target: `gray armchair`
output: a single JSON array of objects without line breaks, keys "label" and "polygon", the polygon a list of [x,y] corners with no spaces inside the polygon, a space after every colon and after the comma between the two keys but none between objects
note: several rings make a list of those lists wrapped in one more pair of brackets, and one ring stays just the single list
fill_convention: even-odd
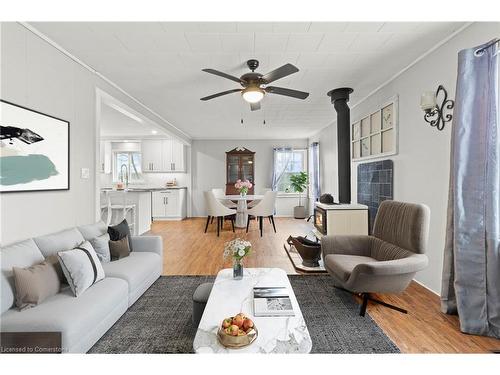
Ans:
[{"label": "gray armchair", "polygon": [[383,201],[380,205],[376,216],[372,235],[324,236],[321,241],[323,258],[326,269],[332,277],[336,286],[347,291],[358,294],[363,298],[360,315],[365,316],[367,304],[369,300],[404,313],[408,312],[396,306],[391,305],[371,297],[369,293],[398,293],[405,290],[417,272],[424,269],[428,263],[428,259],[425,253],[428,236],[430,212],[427,206],[419,204],[413,204],[394,201]]}]

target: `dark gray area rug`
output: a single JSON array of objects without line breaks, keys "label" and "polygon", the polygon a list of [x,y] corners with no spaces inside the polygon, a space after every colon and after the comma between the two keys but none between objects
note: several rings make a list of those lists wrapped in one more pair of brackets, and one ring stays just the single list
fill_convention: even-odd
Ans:
[{"label": "dark gray area rug", "polygon": [[[88,353],[193,353],[192,344],[197,330],[191,325],[192,295],[198,284],[215,280],[213,276],[164,276],[157,280],[91,349]],[[364,318],[359,316],[359,306],[350,294],[334,288],[331,279],[328,275],[290,275],[290,280],[300,306],[313,342],[312,353],[399,353],[399,349],[367,314]]]}]

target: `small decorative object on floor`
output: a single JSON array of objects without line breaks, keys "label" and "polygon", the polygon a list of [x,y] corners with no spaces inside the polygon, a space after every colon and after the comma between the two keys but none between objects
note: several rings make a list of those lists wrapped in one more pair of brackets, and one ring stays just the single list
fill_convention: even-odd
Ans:
[{"label": "small decorative object on floor", "polygon": [[249,345],[254,342],[258,335],[258,332],[252,320],[242,313],[240,313],[232,317],[224,319],[218,331],[217,336],[219,341],[224,347],[231,348],[241,348]]},{"label": "small decorative object on floor", "polygon": [[243,278],[243,266],[242,262],[243,258],[250,254],[251,248],[251,242],[243,240],[239,238],[233,240],[226,243],[224,249],[224,259],[231,257],[233,261],[233,277],[238,280]]},{"label": "small decorative object on floor", "polygon": [[241,196],[246,196],[248,192],[248,190],[252,188],[252,183],[248,180],[243,181],[240,179],[239,178],[235,184],[235,188],[239,190]]}]

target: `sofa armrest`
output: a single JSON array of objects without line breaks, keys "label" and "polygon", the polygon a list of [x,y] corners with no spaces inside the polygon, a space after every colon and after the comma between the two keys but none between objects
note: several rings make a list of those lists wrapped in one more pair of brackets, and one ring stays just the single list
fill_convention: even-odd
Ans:
[{"label": "sofa armrest", "polygon": [[321,246],[323,259],[330,254],[342,254],[349,255],[370,256],[371,251],[372,237],[367,235],[338,235],[334,236],[324,236],[321,240]]},{"label": "sofa armrest", "polygon": [[373,262],[360,264],[354,268],[353,273],[360,274],[365,274],[379,276],[399,275],[404,274],[415,273],[426,268],[428,264],[428,257],[423,254],[414,254],[414,255],[404,258],[393,260]]},{"label": "sofa armrest", "polygon": [[163,257],[163,248],[162,237],[158,236],[131,236],[133,251],[142,252],[152,252],[156,253],[162,257]]}]

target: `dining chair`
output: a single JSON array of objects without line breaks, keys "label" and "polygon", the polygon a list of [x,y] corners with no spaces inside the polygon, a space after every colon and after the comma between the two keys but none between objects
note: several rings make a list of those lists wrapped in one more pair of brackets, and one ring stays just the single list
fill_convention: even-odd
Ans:
[{"label": "dining chair", "polygon": [[[261,200],[262,199],[256,199],[249,202],[248,201],[247,208],[251,208],[257,205]],[[272,191],[272,189],[270,188],[263,188],[262,190],[261,188],[260,194],[263,195],[268,191]]]},{"label": "dining chair", "polygon": [[205,229],[206,234],[211,218],[217,217],[217,236],[219,236],[221,228],[223,229],[225,219],[229,219],[231,222],[233,232],[235,231],[234,227],[234,223],[236,214],[235,210],[227,207],[218,200],[215,196],[212,191],[206,191],[204,192],[207,209],[207,219]]},{"label": "dining chair", "polygon": [[260,235],[262,236],[263,232],[263,218],[268,217],[273,226],[274,231],[276,234],[276,228],[274,220],[274,215],[277,192],[275,191],[267,191],[261,201],[253,207],[247,210],[248,217],[247,222],[246,232],[248,233],[249,225],[251,219],[258,218],[259,222]]},{"label": "dining chair", "polygon": [[212,191],[212,192],[219,201],[224,205],[229,208],[237,208],[237,204],[232,201],[228,199],[220,199],[225,196],[225,194],[224,189],[214,188],[210,190]]}]

